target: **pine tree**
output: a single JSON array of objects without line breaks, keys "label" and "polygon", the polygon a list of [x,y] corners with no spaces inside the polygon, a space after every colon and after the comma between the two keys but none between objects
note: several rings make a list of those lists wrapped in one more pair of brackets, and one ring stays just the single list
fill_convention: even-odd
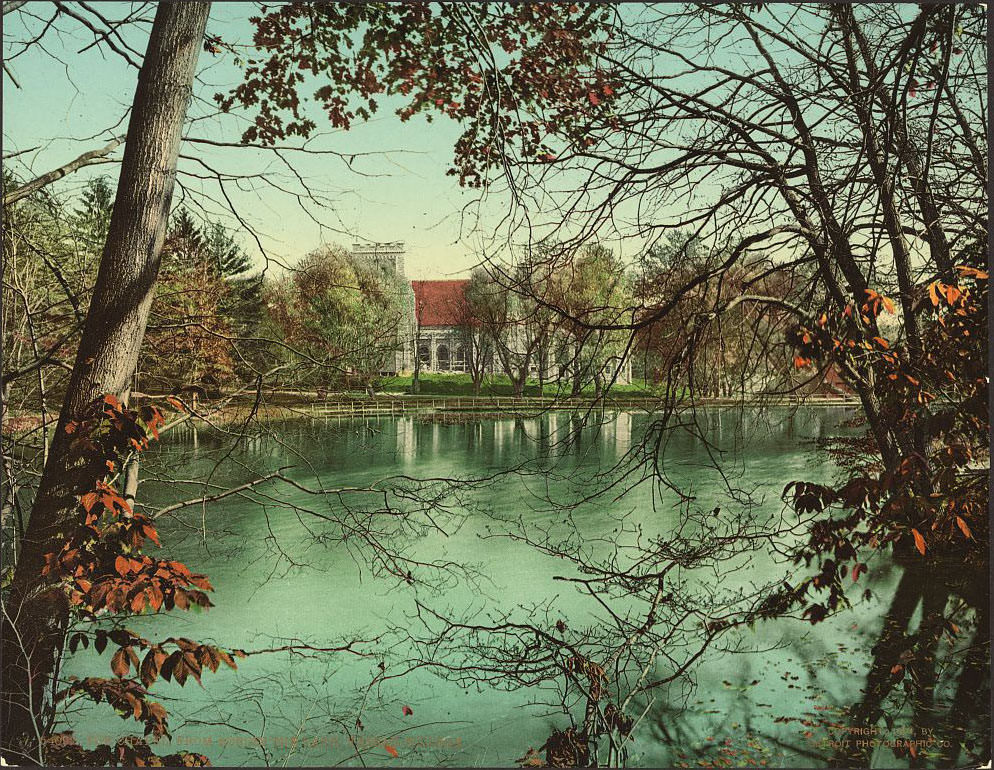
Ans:
[{"label": "pine tree", "polygon": [[176,269],[192,268],[201,260],[204,247],[204,236],[186,207],[180,207],[173,216],[163,249],[163,256],[164,266]]},{"label": "pine tree", "polygon": [[246,274],[251,271],[253,266],[250,258],[241,248],[232,235],[221,223],[214,222],[209,225],[204,241],[204,250],[212,268],[222,277],[229,279],[244,279]]},{"label": "pine tree", "polygon": [[101,176],[93,179],[88,182],[82,193],[80,203],[75,212],[77,222],[88,235],[98,236],[102,247],[103,238],[108,230],[114,202],[114,190],[107,176]]}]

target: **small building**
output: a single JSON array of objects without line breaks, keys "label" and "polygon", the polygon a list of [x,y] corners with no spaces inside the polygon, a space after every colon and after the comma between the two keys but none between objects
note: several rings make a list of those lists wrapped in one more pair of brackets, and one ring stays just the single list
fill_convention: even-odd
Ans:
[{"label": "small building", "polygon": [[[397,331],[397,349],[386,356],[381,369],[382,374],[410,373],[415,370],[416,358],[420,372],[463,373],[471,370],[472,334],[479,334],[479,328],[471,315],[465,294],[469,279],[442,279],[438,280],[414,280],[404,284],[410,287],[406,302],[409,307],[408,318]],[[353,244],[352,258],[377,265],[389,276],[404,277],[404,241],[382,243]],[[544,355],[534,355],[529,366],[530,376],[539,378],[539,366],[545,367],[540,379],[549,380],[558,371],[561,377],[568,366],[568,355],[561,362],[566,347],[564,339],[555,333],[548,341]],[[631,364],[627,357],[614,356],[603,364],[605,378],[624,385],[631,381]],[[494,355],[490,354],[481,369],[488,373],[498,372],[500,368]],[[510,340],[524,342],[519,339],[525,332],[524,328],[511,329]]]},{"label": "small building", "polygon": [[[411,282],[414,298],[412,326],[412,339],[417,348],[416,353],[420,361],[420,370],[427,372],[468,372],[470,352],[468,346],[467,331],[470,321],[465,295],[468,279],[449,280],[416,280]],[[409,352],[404,369],[414,370],[413,350]]]}]

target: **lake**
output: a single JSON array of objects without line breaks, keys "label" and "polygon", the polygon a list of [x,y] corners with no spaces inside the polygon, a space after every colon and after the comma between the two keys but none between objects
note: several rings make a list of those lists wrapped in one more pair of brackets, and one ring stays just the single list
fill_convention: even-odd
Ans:
[{"label": "lake", "polygon": [[[426,612],[459,619],[510,618],[543,626],[566,618],[569,633],[603,624],[606,610],[572,584],[554,578],[578,574],[566,561],[504,533],[542,533],[548,542],[589,542],[591,558],[642,538],[665,537],[681,517],[677,493],[650,475],[636,449],[654,430],[650,415],[621,413],[585,425],[564,413],[517,420],[454,421],[413,416],[355,421],[297,420],[239,438],[237,428],[167,435],[144,459],[139,499],[153,510],[237,487],[279,470],[298,486],[275,479],[212,502],[181,508],[159,520],[163,551],[211,577],[215,607],[206,612],[132,618],[128,626],[149,637],[181,636],[248,651],[305,644],[326,649],[356,638],[359,654],[294,651],[254,655],[204,678],[204,686],[158,682],[152,689],[169,710],[174,748],[203,752],[216,764],[327,764],[507,766],[570,722],[565,711],[582,720],[582,704],[560,693],[561,682],[514,683],[497,676],[470,677],[443,670],[446,655],[467,652],[417,646]],[[895,583],[896,569],[880,557],[861,580],[873,595],[854,609],[817,626],[789,618],[736,630],[701,656],[686,677],[634,701],[628,710],[641,719],[626,752],[631,766],[665,766],[727,757],[760,765],[819,766],[826,734],[809,723],[858,697],[881,615]],[[841,433],[851,412],[843,407],[805,407],[792,410],[703,410],[690,431],[678,430],[666,444],[660,470],[670,484],[693,497],[692,508],[779,517],[784,484],[796,479],[829,482],[837,471],[814,440]],[[794,568],[762,550],[746,550],[704,577],[719,592],[789,578]],[[124,723],[98,706],[75,724],[80,743],[121,734]],[[71,657],[64,674],[106,675],[106,665],[90,651]],[[473,480],[465,487],[444,481],[453,477]]]}]

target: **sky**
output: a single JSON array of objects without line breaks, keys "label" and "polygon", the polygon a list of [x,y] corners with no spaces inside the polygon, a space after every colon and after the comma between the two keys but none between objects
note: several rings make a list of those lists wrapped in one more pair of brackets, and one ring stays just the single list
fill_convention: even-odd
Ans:
[{"label": "sky", "polygon": [[[412,279],[458,276],[478,262],[479,241],[461,224],[463,208],[477,200],[474,192],[461,190],[454,179],[445,175],[459,127],[443,117],[429,123],[419,116],[404,124],[388,109],[382,109],[368,124],[357,123],[350,131],[329,131],[320,114],[315,117],[323,132],[309,147],[357,155],[351,171],[340,158],[310,154],[297,158],[296,164],[312,188],[323,192],[332,209],[318,213],[316,223],[291,195],[274,190],[267,182],[297,188],[291,173],[268,153],[250,148],[210,149],[185,143],[182,154],[197,157],[221,171],[259,174],[244,190],[225,184],[242,218],[258,232],[263,249],[274,260],[291,264],[322,243],[405,241],[407,272]],[[47,33],[42,44],[7,62],[19,88],[5,74],[3,97],[3,155],[38,147],[18,157],[15,169],[25,177],[45,172],[105,143],[127,127],[123,121],[135,89],[137,71],[114,53],[96,48],[78,52],[94,40],[91,33],[70,19],[60,20],[61,31]],[[201,117],[212,108],[212,95],[238,82],[240,72],[229,53],[216,56],[201,52],[192,116]],[[207,31],[235,44],[250,42],[253,2],[214,3]],[[4,22],[4,59],[19,51],[28,30],[37,31],[51,14],[51,3],[30,2],[25,7],[36,19],[17,12]],[[188,135],[236,142],[242,129],[235,120],[195,120]],[[218,187],[181,173],[177,204],[206,194],[218,201]],[[118,165],[102,164],[73,175],[58,187],[69,196],[96,173],[116,177]],[[131,3],[99,3],[100,11],[109,18],[121,18],[129,12]],[[143,51],[148,32],[140,26],[127,35],[136,50]],[[205,168],[191,157],[180,160],[181,172],[203,175]],[[259,246],[243,233],[240,241],[262,263]],[[221,206],[200,198],[201,204],[220,213]],[[493,199],[487,205],[498,212],[503,202]],[[123,146],[112,157],[120,159]]]},{"label": "sky", "polygon": [[[173,203],[218,218],[236,231],[244,248],[258,263],[278,272],[321,245],[403,241],[406,245],[406,271],[411,279],[462,277],[485,257],[506,256],[506,238],[498,226],[509,210],[511,201],[496,187],[481,198],[478,191],[461,189],[455,177],[446,175],[461,128],[440,114],[431,123],[421,114],[404,123],[393,112],[402,102],[380,97],[381,108],[368,123],[357,122],[349,131],[332,130],[325,115],[316,109],[310,115],[320,127],[307,146],[314,154],[284,153],[295,168],[288,168],[271,152],[248,147],[216,147],[194,142],[198,139],[237,143],[247,123],[243,114],[217,116],[214,94],[229,92],[244,76],[232,52],[202,52],[179,167],[179,186]],[[55,11],[52,3],[33,0],[4,19],[3,155],[21,151],[10,166],[25,179],[53,169],[125,132],[138,72],[106,47],[92,46],[94,34],[75,20],[62,16],[41,41],[21,54],[22,42],[36,35]],[[688,208],[722,193],[722,185],[708,178],[695,181],[691,194],[671,204],[662,189],[643,199],[614,201],[608,228],[631,232],[635,221],[657,226],[659,217],[683,217]],[[253,30],[249,17],[258,11],[255,2],[213,2],[207,31],[240,51],[249,47]],[[573,188],[578,179],[565,174],[546,187],[531,185],[541,210],[528,214],[550,226],[561,221],[540,199],[563,193],[555,184]],[[72,175],[51,189],[70,199],[92,177],[101,173],[116,179],[118,165],[104,163]],[[645,248],[645,238],[599,234],[624,262]],[[145,51],[149,25],[133,24],[120,29],[136,51]],[[98,10],[110,19],[122,19],[141,3],[101,2]],[[672,60],[662,72],[699,87],[682,61]],[[325,205],[319,209],[299,197],[304,191],[296,174]],[[637,15],[642,4],[622,6],[629,15]],[[231,175],[220,189],[212,175]],[[238,217],[227,211],[224,195],[231,199]],[[319,84],[311,82],[301,88],[310,94]],[[111,157],[119,160],[124,150],[120,146]]]}]

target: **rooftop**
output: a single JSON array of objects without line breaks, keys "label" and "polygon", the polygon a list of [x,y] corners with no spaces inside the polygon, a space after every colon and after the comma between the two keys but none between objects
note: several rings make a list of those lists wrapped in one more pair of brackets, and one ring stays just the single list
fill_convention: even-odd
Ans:
[{"label": "rooftop", "polygon": [[410,281],[415,297],[415,315],[420,326],[457,326],[466,322],[465,288],[469,279],[454,279],[452,280],[420,280]]}]

